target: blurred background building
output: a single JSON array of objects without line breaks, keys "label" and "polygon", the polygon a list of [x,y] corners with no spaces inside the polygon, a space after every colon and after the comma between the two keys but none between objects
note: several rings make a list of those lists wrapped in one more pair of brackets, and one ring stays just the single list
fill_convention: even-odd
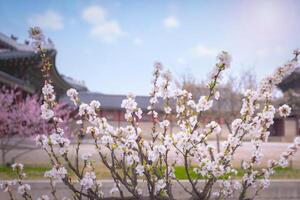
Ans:
[{"label": "blurred background building", "polygon": [[[40,94],[43,83],[43,77],[41,71],[41,64],[40,55],[30,46],[29,41],[19,42],[17,37],[12,35],[10,37],[0,33],[0,86],[12,87],[16,87],[28,94]],[[78,81],[59,73],[56,66],[55,61],[57,52],[50,40],[47,49],[47,55],[52,58],[53,65],[50,75],[54,85],[57,95],[59,101],[66,102],[72,106],[65,94],[69,88],[74,88],[78,90],[81,101],[87,103],[94,99],[101,101],[101,115],[107,118],[114,126],[121,126],[126,124],[124,117],[124,110],[120,107],[122,100],[127,97],[124,95],[112,95],[89,91],[83,81]],[[288,119],[276,118],[273,126],[270,131],[270,140],[287,142],[292,141],[295,136],[300,134],[300,70],[298,67],[295,72],[283,80],[279,87],[284,94],[283,102],[288,102],[292,107],[292,114]],[[218,121],[223,127],[223,131],[220,139],[225,139],[230,131],[230,122],[239,114],[241,95],[233,92],[224,87],[220,90],[224,98],[214,104],[213,112],[207,114],[203,119],[203,123],[213,120]],[[151,130],[152,118],[146,114],[149,100],[148,96],[137,96],[136,100],[139,106],[144,112],[143,117],[140,122],[141,127],[144,131],[145,136]],[[171,124],[171,131],[177,129],[176,125],[174,122],[175,115],[170,118]],[[203,88],[193,88],[185,84],[186,89],[191,89],[201,93]],[[157,108],[160,113],[162,113],[162,101]]]}]

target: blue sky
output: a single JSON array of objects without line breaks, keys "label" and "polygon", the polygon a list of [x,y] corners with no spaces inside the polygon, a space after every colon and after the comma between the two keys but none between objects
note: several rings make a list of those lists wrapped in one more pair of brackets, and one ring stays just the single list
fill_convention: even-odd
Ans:
[{"label": "blue sky", "polygon": [[204,80],[214,65],[217,53],[222,50],[229,51],[233,58],[232,68],[227,73],[236,75],[242,71],[249,69],[254,70],[259,79],[270,73],[278,66],[292,57],[291,53],[293,49],[300,47],[300,1],[294,0],[269,0],[259,1],[255,0],[225,1],[190,1],[176,0],[172,1],[162,0],[144,1],[140,0],[122,1],[91,1],[87,0],[69,1],[50,0],[46,1],[29,0],[25,1],[9,0],[0,0],[0,31],[8,35],[13,34],[19,37],[20,42],[26,40],[28,27],[32,25],[40,25],[44,30],[45,34],[53,40],[58,51],[57,66],[60,73],[84,81],[90,90],[112,94],[124,94],[131,92],[138,94],[149,94],[152,68],[154,61],[161,61],[165,68],[170,69],[176,79],[183,74],[192,74],[199,80]]}]

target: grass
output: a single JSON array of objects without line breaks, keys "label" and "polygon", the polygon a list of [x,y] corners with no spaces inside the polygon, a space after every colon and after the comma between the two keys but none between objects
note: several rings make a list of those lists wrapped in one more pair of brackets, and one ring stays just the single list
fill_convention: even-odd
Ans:
[{"label": "grass", "polygon": [[[300,169],[284,168],[275,168],[275,173],[272,177],[271,175],[271,179],[300,179]],[[185,170],[183,166],[177,166],[175,169],[175,173],[177,178],[180,179],[187,179],[187,174],[186,176]],[[241,169],[237,169],[237,173],[238,172],[236,177],[238,178],[242,178],[244,174],[242,170]],[[191,168],[189,171],[192,178],[194,179],[198,176],[197,175]]]},{"label": "grass", "polygon": [[[27,176],[27,178],[32,180],[41,179],[43,176],[45,171],[50,170],[51,168],[47,166],[39,165],[38,166],[34,165],[25,165],[24,168],[24,170]],[[10,179],[15,178],[17,177],[15,172],[12,169],[12,168],[5,165],[0,165],[0,179]]]},{"label": "grass", "polygon": [[[51,169],[51,167],[46,165],[24,165],[24,171],[26,174],[26,179],[31,180],[41,180],[46,179],[44,176],[45,171],[47,171]],[[0,180],[5,180],[12,179],[17,177],[15,172],[12,169],[12,168],[6,165],[0,165]],[[100,165],[96,167],[96,173],[97,177],[104,179],[107,178],[107,179],[111,177],[108,169],[101,165]],[[70,173],[71,177],[75,177],[74,173]]]},{"label": "grass", "polygon": [[275,179],[300,179],[300,169],[283,168],[276,168],[275,171],[276,171],[274,175],[270,178]]},{"label": "grass", "polygon": [[[45,179],[43,175],[44,175],[44,172],[51,169],[50,166],[42,165],[24,165],[24,170],[27,175],[26,179],[31,180],[36,180]],[[275,169],[276,173],[272,176],[272,179],[300,179],[300,169],[282,168],[277,168]],[[0,165],[0,180],[4,180],[16,178],[16,174],[12,171],[11,167]],[[109,171],[102,165],[100,165],[96,167],[96,174],[99,179],[107,179],[111,178]],[[184,167],[182,166],[177,166],[175,169],[175,173],[177,178],[182,180],[183,179],[187,179],[187,178]],[[242,178],[243,174],[242,170],[238,169],[237,172],[238,170],[237,178]],[[193,179],[197,177],[197,176],[193,171],[191,168],[189,171]],[[70,173],[72,177],[75,177],[74,174]]]}]

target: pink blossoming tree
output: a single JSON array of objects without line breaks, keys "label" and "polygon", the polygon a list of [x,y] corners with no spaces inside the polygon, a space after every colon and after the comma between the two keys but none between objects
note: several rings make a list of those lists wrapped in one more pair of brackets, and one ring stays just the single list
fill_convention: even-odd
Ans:
[{"label": "pink blossoming tree", "polygon": [[[14,162],[18,157],[37,148],[31,144],[36,135],[45,134],[49,133],[53,129],[53,125],[44,120],[41,116],[40,101],[37,95],[26,95],[21,91],[16,88],[14,89],[10,89],[3,87],[0,91],[0,100],[1,104],[0,109],[0,144],[2,163],[6,163],[8,162],[6,158],[7,154],[13,150],[17,148],[19,152],[9,160],[9,163]],[[66,120],[61,124],[63,128],[67,128],[68,119],[69,111],[64,105],[60,105],[58,109],[56,109],[60,116]],[[28,146],[25,142],[29,142]]]}]

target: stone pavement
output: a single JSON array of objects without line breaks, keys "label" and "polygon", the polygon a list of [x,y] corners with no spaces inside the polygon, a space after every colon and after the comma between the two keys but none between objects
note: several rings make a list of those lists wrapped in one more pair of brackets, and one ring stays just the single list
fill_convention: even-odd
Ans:
[{"label": "stone pavement", "polygon": [[[264,144],[263,151],[264,155],[265,155],[263,159],[262,166],[266,166],[268,159],[277,159],[280,155],[291,143],[271,142]],[[44,164],[49,162],[48,157],[44,151],[38,149],[28,153],[17,159],[17,161],[26,164]],[[234,162],[233,162],[236,167],[239,167],[242,159],[248,159],[252,152],[253,148],[250,142],[244,142],[242,146],[238,150],[235,156]],[[86,143],[81,145],[81,149],[80,153],[91,152],[94,158],[99,160],[98,155],[92,143]],[[296,155],[294,160],[292,164],[294,168],[300,168],[300,151]],[[8,158],[20,152],[20,149],[16,149],[8,154]],[[75,155],[75,145],[72,151],[70,153],[71,157]],[[169,157],[173,160],[176,156],[174,152]],[[214,141],[210,141],[209,144],[214,145],[217,143]],[[33,146],[35,144],[30,144]]]},{"label": "stone pavement", "polygon": [[[261,192],[259,196],[255,199],[260,200],[300,200],[300,180],[271,180],[271,186],[267,189]],[[35,199],[42,194],[46,194],[50,196],[50,189],[48,181],[26,181],[31,185],[32,189],[31,193]],[[175,199],[182,200],[189,199],[192,197],[184,191],[179,185],[175,184],[173,190]],[[71,197],[71,194],[62,183],[57,183],[56,187],[57,191],[58,198],[60,199],[64,197]],[[111,189],[114,183],[110,180],[102,180],[102,190],[106,197],[111,197],[110,193],[110,189]],[[0,192],[0,200],[7,200],[9,199],[6,193]],[[140,187],[143,189],[143,193],[146,193],[146,187],[145,183],[140,183]],[[184,185],[188,185],[186,181],[182,181]],[[230,199],[237,199],[236,196]],[[117,197],[117,194],[113,195]]]}]

